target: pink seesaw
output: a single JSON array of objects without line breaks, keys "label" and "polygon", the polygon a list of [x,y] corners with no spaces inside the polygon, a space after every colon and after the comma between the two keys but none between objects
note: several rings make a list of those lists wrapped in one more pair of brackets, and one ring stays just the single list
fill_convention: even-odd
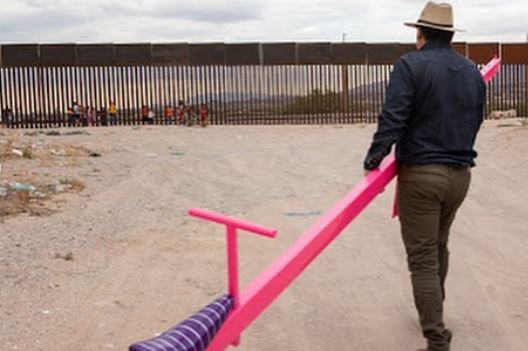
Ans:
[{"label": "pink seesaw", "polygon": [[[350,192],[312,226],[289,248],[243,290],[239,291],[237,231],[242,230],[263,236],[273,238],[278,232],[274,229],[202,209],[194,208],[189,210],[190,215],[206,220],[225,225],[226,229],[228,272],[228,295],[221,297],[183,322],[155,338],[137,343],[130,347],[130,351],[222,351],[231,345],[238,346],[240,342],[240,335],[306,268],[348,225],[377,195],[381,193],[397,174],[397,164],[394,154],[390,154],[382,163],[379,169],[373,171],[356,185]],[[481,71],[485,82],[489,82],[498,72],[500,65],[500,59],[495,57]],[[393,208],[393,216],[397,215],[396,202]]]}]

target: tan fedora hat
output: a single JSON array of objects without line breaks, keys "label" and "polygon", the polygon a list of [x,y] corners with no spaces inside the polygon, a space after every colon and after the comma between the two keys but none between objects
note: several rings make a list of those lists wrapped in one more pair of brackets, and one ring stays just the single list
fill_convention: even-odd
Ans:
[{"label": "tan fedora hat", "polygon": [[456,32],[461,32],[465,30],[454,28],[453,19],[453,13],[452,6],[447,3],[436,3],[430,0],[425,6],[421,13],[420,17],[417,22],[405,22],[404,24],[408,26],[415,27],[426,27],[445,31]]}]

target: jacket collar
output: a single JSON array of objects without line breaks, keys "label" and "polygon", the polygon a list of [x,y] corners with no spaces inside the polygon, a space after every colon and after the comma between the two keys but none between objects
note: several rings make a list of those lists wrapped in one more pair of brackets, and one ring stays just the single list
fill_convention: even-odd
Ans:
[{"label": "jacket collar", "polygon": [[425,44],[421,49],[422,50],[426,50],[436,48],[450,48],[451,46],[451,44],[446,42],[429,40]]}]

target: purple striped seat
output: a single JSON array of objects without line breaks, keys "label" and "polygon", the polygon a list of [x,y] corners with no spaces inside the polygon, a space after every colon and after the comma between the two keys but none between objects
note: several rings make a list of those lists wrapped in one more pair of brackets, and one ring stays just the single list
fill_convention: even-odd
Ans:
[{"label": "purple striped seat", "polygon": [[227,317],[233,305],[233,301],[230,296],[226,295],[221,297],[181,323],[165,332],[158,337],[133,344],[129,347],[129,351],[204,351],[211,342]]}]

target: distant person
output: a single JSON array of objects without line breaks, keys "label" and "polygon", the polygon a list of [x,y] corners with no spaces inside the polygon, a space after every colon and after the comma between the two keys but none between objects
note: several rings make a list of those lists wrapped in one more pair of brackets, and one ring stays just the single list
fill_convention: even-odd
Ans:
[{"label": "distant person", "polygon": [[141,115],[142,123],[145,124],[145,123],[148,124],[152,125],[154,122],[154,117],[155,117],[154,113],[147,105],[143,105],[141,109]]},{"label": "distant person", "polygon": [[166,105],[164,111],[164,115],[166,123],[171,124],[174,122],[174,110],[172,106],[168,105]]},{"label": "distant person", "polygon": [[187,126],[191,127],[197,125],[198,121],[198,118],[192,105],[187,105],[186,108],[186,114]]},{"label": "distant person", "polygon": [[180,125],[180,126],[185,124],[185,120],[186,108],[185,103],[181,100],[179,100],[178,105],[176,111],[178,121],[178,125]]},{"label": "distant person", "polygon": [[76,120],[74,110],[72,107],[68,107],[67,110],[67,123],[70,127],[75,125]]},{"label": "distant person", "polygon": [[92,107],[87,107],[87,114],[86,112],[87,122],[88,126],[94,126],[95,118],[96,117],[95,115],[96,113],[94,108]]},{"label": "distant person", "polygon": [[79,104],[75,101],[72,103],[73,117],[72,124],[75,125],[77,124],[79,119],[80,119],[80,108]]},{"label": "distant person", "polygon": [[108,119],[107,110],[105,106],[102,106],[100,109],[98,114],[99,116],[100,125],[103,126],[108,126]]},{"label": "distant person", "polygon": [[202,104],[200,107],[199,111],[200,121],[202,127],[206,127],[208,123],[208,119],[207,121],[208,115],[208,110],[206,104]]},{"label": "distant person", "polygon": [[9,127],[12,123],[12,112],[10,108],[7,107],[3,109],[1,115],[1,123],[3,127]]},{"label": "distant person", "polygon": [[147,123],[151,124],[154,124],[155,114],[153,110],[151,109],[149,109],[148,116],[148,120],[149,122]]},{"label": "distant person", "polygon": [[141,108],[141,120],[143,124],[148,123],[149,111],[148,107],[145,105],[144,104]]},{"label": "distant person", "polygon": [[15,123],[15,117],[11,108],[8,108],[7,111],[7,121],[9,125],[13,125],[11,124]]},{"label": "distant person", "polygon": [[109,120],[111,125],[116,125],[117,123],[117,110],[116,105],[114,101],[110,101],[109,107],[108,110]]},{"label": "distant person", "polygon": [[448,269],[448,243],[450,228],[469,188],[472,168],[477,154],[474,149],[474,142],[483,119],[486,87],[477,66],[452,48],[451,43],[455,31],[451,4],[428,2],[417,22],[405,24],[417,28],[417,51],[406,54],[395,63],[386,92],[385,102],[378,121],[378,126],[363,166],[367,173],[377,168],[395,143],[398,166],[398,194],[397,203],[403,241],[405,246],[415,302],[423,334],[427,341],[427,351],[450,351],[452,332],[444,325],[443,302],[446,297],[445,285]]},{"label": "distant person", "polygon": [[78,107],[78,117],[76,120],[76,126],[80,127],[81,126],[85,126],[86,124],[86,111],[83,105],[79,104]]}]

